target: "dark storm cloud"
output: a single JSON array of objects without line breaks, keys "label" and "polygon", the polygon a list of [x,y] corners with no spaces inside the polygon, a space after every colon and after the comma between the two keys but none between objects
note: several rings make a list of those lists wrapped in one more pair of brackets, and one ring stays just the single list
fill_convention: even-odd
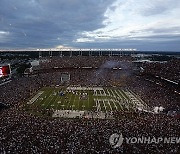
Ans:
[{"label": "dark storm cloud", "polygon": [[74,37],[80,32],[85,31],[89,31],[94,30],[98,28],[103,27],[102,22],[104,19],[103,15],[108,6],[114,1],[110,0],[55,0],[51,1],[47,0],[11,0],[1,0],[0,3],[1,8],[0,11],[0,31],[8,31],[11,38],[3,45],[0,37],[1,46],[7,47],[12,46],[13,48],[15,43],[18,48],[25,47],[41,47],[39,48],[48,47],[54,47],[57,45],[66,43],[67,44],[72,42]]},{"label": "dark storm cloud", "polygon": [[[175,19],[179,12],[173,13],[171,12],[178,10],[179,4],[176,0],[155,0],[149,1],[143,0],[139,1],[133,0],[0,0],[0,49],[3,48],[9,49],[10,48],[53,48],[59,45],[66,45],[71,47],[86,48],[126,48],[149,49],[167,49],[173,46],[172,50],[179,50],[180,48],[178,44],[180,41],[180,24]],[[173,16],[172,24],[170,20],[168,25],[163,27],[158,25],[161,21],[161,17],[164,18],[170,11]],[[141,25],[138,23],[139,17],[144,17],[140,24],[146,25],[146,19],[150,19],[155,22],[154,27],[141,29]],[[95,33],[94,37],[82,34],[86,32],[93,32],[100,29],[101,31]],[[137,28],[128,27],[132,21],[137,23],[135,25]],[[108,25],[103,24],[105,20],[109,18],[108,22],[110,29],[108,29]],[[121,29],[129,32],[122,34],[118,29]],[[83,42],[78,42],[77,39],[86,40]],[[115,31],[117,31],[116,35],[110,35]],[[126,16],[130,11],[132,16]],[[123,22],[118,22],[122,15],[122,21]],[[131,20],[136,18],[137,14],[137,21]],[[109,9],[109,14],[105,14]],[[116,26],[111,28],[111,24]],[[148,35],[138,35],[142,33]],[[115,11],[117,10],[121,11],[118,13]],[[117,27],[116,24],[120,24]],[[104,27],[105,31],[103,31]]]}]

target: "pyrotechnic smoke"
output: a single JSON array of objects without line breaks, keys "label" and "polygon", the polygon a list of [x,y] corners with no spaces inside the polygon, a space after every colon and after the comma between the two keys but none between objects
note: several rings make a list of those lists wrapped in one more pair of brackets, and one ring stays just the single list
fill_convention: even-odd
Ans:
[{"label": "pyrotechnic smoke", "polygon": [[[127,77],[131,74],[132,71],[130,70],[132,63],[127,62],[123,61],[117,61],[109,60],[111,61],[107,61],[99,67],[99,68],[94,74],[91,78],[92,83],[97,84],[101,83],[106,79],[104,78],[109,79],[120,79],[120,77],[126,78]],[[113,71],[113,69],[118,69],[115,71]],[[109,74],[111,71],[112,73],[109,76]]]}]

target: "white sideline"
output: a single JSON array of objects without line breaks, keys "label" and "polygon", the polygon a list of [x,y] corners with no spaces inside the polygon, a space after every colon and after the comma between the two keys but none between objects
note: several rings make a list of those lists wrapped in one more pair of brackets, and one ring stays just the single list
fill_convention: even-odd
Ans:
[{"label": "white sideline", "polygon": [[33,104],[44,92],[45,91],[41,91],[33,97],[29,102],[26,103],[28,104]]}]

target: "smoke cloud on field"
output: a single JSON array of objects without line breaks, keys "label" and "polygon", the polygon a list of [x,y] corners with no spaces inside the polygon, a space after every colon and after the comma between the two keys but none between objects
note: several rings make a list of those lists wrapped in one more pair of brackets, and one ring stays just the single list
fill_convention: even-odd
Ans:
[{"label": "smoke cloud on field", "polygon": [[[119,61],[109,60],[111,61],[107,61],[98,68],[100,69],[97,69],[92,77],[91,76],[92,83],[99,83],[106,82],[105,79],[105,78],[113,81],[114,80],[121,78],[123,78],[124,79],[129,77],[132,73],[132,63],[124,61]],[[108,78],[108,76],[110,76],[113,78]]]}]

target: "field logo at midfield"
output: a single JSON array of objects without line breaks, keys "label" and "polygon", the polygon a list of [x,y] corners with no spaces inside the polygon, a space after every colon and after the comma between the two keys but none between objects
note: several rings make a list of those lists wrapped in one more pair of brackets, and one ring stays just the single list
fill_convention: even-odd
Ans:
[{"label": "field logo at midfield", "polygon": [[121,146],[123,142],[123,138],[122,133],[120,134],[115,133],[110,136],[109,141],[110,143],[113,148],[117,148]]}]

